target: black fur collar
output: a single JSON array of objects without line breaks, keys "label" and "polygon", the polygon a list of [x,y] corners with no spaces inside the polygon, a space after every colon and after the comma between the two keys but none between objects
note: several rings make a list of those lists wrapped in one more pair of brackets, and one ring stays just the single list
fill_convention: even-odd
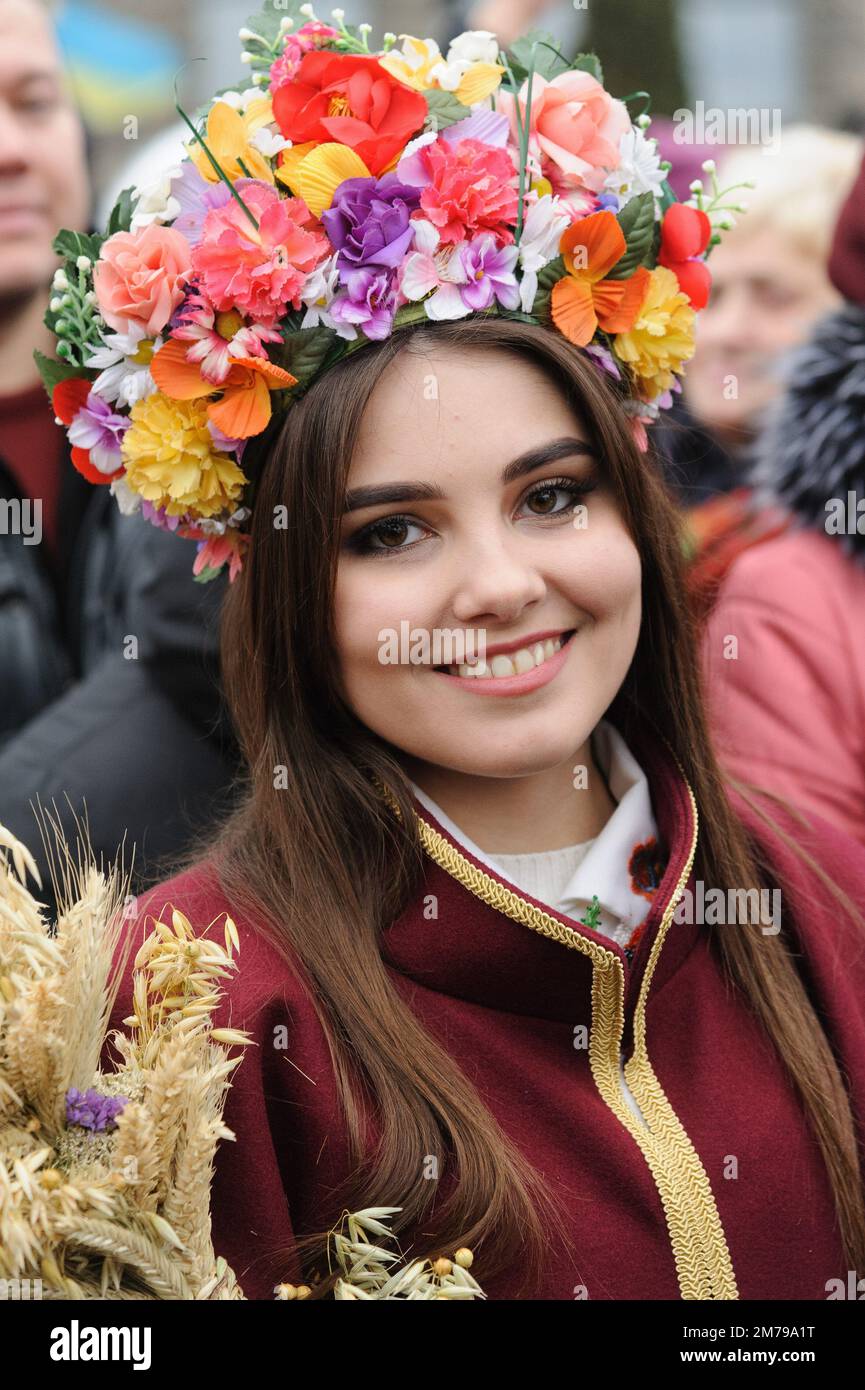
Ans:
[{"label": "black fur collar", "polygon": [[[804,526],[833,535],[859,561],[865,564],[865,309],[850,304],[820,321],[808,344],[792,355],[785,393],[770,413],[757,443],[751,479],[761,502],[786,506]],[[861,503],[861,534],[857,529],[857,501]]]}]

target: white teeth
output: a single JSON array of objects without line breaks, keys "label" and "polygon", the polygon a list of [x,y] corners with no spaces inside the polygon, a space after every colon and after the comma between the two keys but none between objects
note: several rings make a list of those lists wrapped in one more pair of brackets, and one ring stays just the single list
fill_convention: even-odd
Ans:
[{"label": "white teeth", "polygon": [[524,673],[543,663],[560,650],[563,644],[563,639],[558,637],[534,643],[531,647],[521,648],[511,653],[500,653],[495,655],[487,662],[481,662],[446,667],[448,674],[474,678],[505,678]]},{"label": "white teeth", "polygon": [[536,660],[533,652],[528,649],[519,649],[513,656],[513,664],[518,673],[522,673],[535,667]]}]

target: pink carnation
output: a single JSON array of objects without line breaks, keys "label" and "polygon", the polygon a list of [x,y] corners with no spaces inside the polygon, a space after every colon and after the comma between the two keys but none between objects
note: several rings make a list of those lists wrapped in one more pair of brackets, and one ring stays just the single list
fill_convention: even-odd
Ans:
[{"label": "pink carnation", "polygon": [[100,312],[106,323],[117,333],[128,333],[131,324],[140,325],[148,337],[155,337],[165,326],[184,297],[184,285],[190,269],[190,245],[179,231],[151,223],[142,232],[117,232],[104,242],[94,269],[94,288]]},{"label": "pink carnation", "polygon": [[507,225],[516,222],[518,201],[513,160],[508,152],[472,138],[465,138],[453,144],[442,138],[417,150],[430,176],[430,182],[422,190],[420,199],[422,213],[438,230],[443,244],[460,242],[479,232],[494,232],[500,243],[513,242],[513,234]]},{"label": "pink carnation", "polygon": [[330,246],[302,199],[293,197],[282,198],[274,188],[256,180],[238,180],[235,187],[259,223],[257,231],[236,199],[209,212],[204,221],[201,241],[192,250],[192,263],[204,293],[219,313],[235,308],[259,324],[271,327],[283,316],[289,303],[297,310],[301,305],[301,292],[307,276],[330,252]]}]

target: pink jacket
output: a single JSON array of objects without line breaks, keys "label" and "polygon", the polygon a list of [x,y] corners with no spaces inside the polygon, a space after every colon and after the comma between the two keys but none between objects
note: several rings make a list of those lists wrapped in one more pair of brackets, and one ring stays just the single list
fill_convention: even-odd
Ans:
[{"label": "pink jacket", "polygon": [[741,554],[725,580],[705,631],[704,661],[713,730],[721,760],[732,774],[784,796],[800,810],[816,812],[860,841],[865,841],[865,569],[846,554],[838,540],[814,531],[792,531]]}]

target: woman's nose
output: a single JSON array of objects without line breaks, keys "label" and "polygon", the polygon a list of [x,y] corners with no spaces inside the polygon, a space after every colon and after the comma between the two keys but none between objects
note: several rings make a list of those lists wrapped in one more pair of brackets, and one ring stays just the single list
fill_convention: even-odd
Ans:
[{"label": "woman's nose", "polygon": [[459,577],[455,583],[451,606],[457,619],[462,622],[475,621],[481,616],[507,621],[517,617],[525,606],[543,597],[546,591],[546,584],[527,546],[512,536],[493,538],[488,536],[467,545],[453,561],[459,568]]}]

